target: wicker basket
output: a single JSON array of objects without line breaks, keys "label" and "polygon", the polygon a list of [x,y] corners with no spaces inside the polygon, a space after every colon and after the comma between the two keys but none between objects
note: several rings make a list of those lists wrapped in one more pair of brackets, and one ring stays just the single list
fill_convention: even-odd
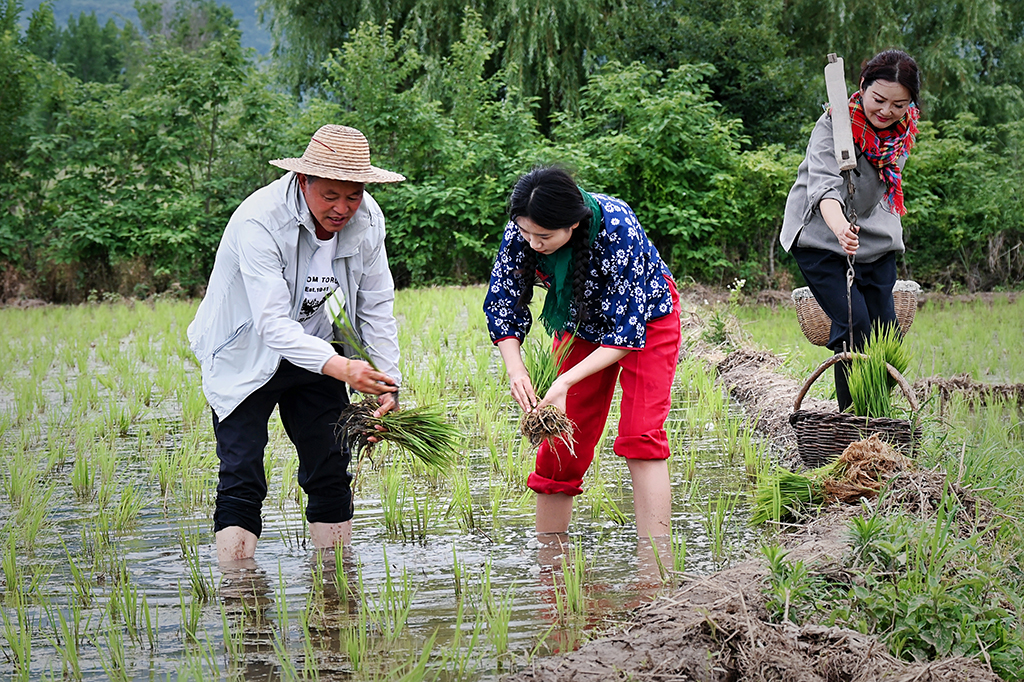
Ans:
[{"label": "wicker basket", "polygon": [[[808,341],[817,346],[825,346],[828,342],[831,331],[831,322],[807,287],[802,287],[793,291],[792,295],[801,329]],[[920,286],[914,281],[897,280],[893,289],[893,296],[897,320],[904,335],[908,332],[913,322],[917,308],[917,295],[920,291]]]},{"label": "wicker basket", "polygon": [[[890,418],[867,418],[851,414],[800,410],[801,403],[811,385],[827,368],[840,361],[865,356],[848,353],[839,353],[828,359],[811,374],[798,393],[790,420],[797,437],[799,454],[805,465],[812,468],[822,466],[835,460],[851,443],[865,439],[876,433],[891,445],[908,455],[912,455],[921,436],[921,428],[914,428],[910,421]],[[914,412],[920,408],[913,390],[903,376],[892,365],[888,365],[889,372],[903,392]]]}]

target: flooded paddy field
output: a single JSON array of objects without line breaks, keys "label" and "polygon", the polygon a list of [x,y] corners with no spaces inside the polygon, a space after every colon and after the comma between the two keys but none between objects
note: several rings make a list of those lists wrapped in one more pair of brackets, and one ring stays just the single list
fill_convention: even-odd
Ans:
[{"label": "flooded paddy field", "polygon": [[0,674],[16,679],[495,680],[537,656],[572,649],[596,630],[612,626],[631,608],[670,588],[682,574],[707,574],[752,551],[757,536],[746,525],[752,479],[771,454],[696,361],[678,367],[668,430],[672,442],[673,538],[656,546],[636,539],[627,467],[610,451],[617,417],[614,407],[598,458],[576,503],[568,548],[538,546],[533,533],[533,493],[524,487],[535,454],[518,432],[518,409],[509,397],[500,358],[487,337],[479,287],[400,291],[395,306],[400,325],[404,404],[441,405],[465,436],[458,461],[445,475],[432,474],[406,455],[380,447],[358,465],[352,547],[342,555],[318,556],[308,544],[293,447],[275,416],[265,459],[270,491],[264,506],[264,530],[253,562],[222,574],[216,560],[211,523],[217,471],[210,414],[184,333],[196,303],[166,300],[0,310],[0,558],[3,588]]}]

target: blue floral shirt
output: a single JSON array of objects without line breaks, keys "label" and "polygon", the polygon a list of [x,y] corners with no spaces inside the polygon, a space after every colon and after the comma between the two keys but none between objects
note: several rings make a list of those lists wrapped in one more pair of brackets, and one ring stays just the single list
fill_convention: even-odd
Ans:
[{"label": "blue floral shirt", "polygon": [[[575,331],[576,336],[599,345],[618,348],[641,349],[645,346],[647,322],[672,312],[672,300],[666,277],[673,277],[644,231],[632,209],[624,201],[601,194],[592,194],[601,207],[604,226],[597,234],[591,249],[590,271],[585,284],[585,302],[589,315]],[[513,222],[508,222],[492,271],[488,291],[483,305],[492,342],[514,337],[522,342],[532,325],[530,310],[515,307],[522,292],[522,280],[518,274],[527,244]],[[574,302],[570,309],[569,320],[579,319]]]}]

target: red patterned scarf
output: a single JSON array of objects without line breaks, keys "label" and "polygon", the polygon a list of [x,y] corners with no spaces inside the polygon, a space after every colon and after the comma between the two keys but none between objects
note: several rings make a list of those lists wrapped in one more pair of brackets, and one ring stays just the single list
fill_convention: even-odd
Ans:
[{"label": "red patterned scarf", "polygon": [[918,131],[916,123],[921,113],[916,106],[910,106],[902,118],[890,127],[880,130],[876,129],[868,122],[864,113],[861,93],[858,89],[850,98],[850,112],[854,141],[857,146],[874,166],[878,169],[881,177],[887,188],[884,199],[891,212],[901,216],[906,214],[901,183],[901,170],[897,163],[898,158],[908,153],[914,145],[916,135]]}]

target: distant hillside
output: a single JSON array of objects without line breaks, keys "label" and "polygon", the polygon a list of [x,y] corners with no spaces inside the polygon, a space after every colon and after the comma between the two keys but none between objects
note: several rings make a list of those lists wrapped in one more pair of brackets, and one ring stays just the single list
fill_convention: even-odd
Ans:
[{"label": "distant hillside", "polygon": [[[66,27],[69,16],[95,12],[101,25],[112,17],[118,25],[122,25],[126,19],[138,26],[138,18],[133,5],[133,0],[55,0],[53,5],[57,26]],[[221,4],[225,4],[231,8],[242,32],[241,41],[243,46],[253,48],[261,55],[267,54],[271,48],[272,42],[269,32],[259,24],[256,9],[259,0],[221,0]],[[24,0],[24,11],[22,15],[22,24],[27,25],[28,17],[40,4],[42,0]]]}]

